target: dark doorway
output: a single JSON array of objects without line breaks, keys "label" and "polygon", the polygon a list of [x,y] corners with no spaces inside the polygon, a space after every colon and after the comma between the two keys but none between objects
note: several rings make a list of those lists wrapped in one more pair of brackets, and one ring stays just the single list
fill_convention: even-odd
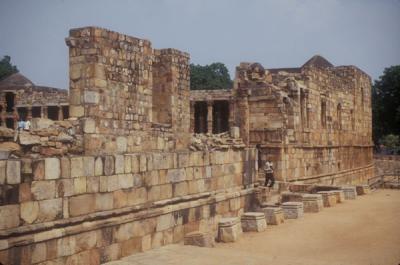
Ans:
[{"label": "dark doorway", "polygon": [[58,120],[59,116],[59,107],[57,106],[48,106],[48,119],[54,120]]},{"label": "dark doorway", "polygon": [[6,100],[6,112],[12,112],[14,111],[15,101],[15,94],[11,92],[7,92],[5,96]]},{"label": "dark doorway", "polygon": [[213,133],[216,134],[228,131],[229,129],[229,102],[227,101],[214,101],[213,106]]},{"label": "dark doorway", "polygon": [[32,107],[32,117],[35,118],[40,118],[41,116],[41,107],[39,106],[35,106],[37,107]]},{"label": "dark doorway", "polygon": [[25,121],[27,120],[27,117],[28,111],[26,107],[20,107],[22,108],[17,108],[18,116],[19,116],[19,120],[21,120],[21,119]]},{"label": "dark doorway", "polygon": [[62,106],[63,118],[64,119],[68,119],[69,117],[69,106]]},{"label": "dark doorway", "polygon": [[194,132],[197,133],[207,133],[208,128],[207,121],[208,110],[207,109],[207,102],[195,102],[194,109],[195,123],[195,127]]},{"label": "dark doorway", "polygon": [[14,129],[14,119],[12,118],[7,118],[6,121],[6,127],[12,129]]}]

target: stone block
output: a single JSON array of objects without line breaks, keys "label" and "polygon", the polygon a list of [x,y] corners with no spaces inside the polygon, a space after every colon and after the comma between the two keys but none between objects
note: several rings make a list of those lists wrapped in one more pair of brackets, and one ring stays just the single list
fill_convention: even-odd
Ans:
[{"label": "stone block", "polygon": [[304,214],[303,207],[303,203],[301,202],[284,202],[286,203],[282,203],[282,208],[284,215],[285,219],[295,219],[303,217],[303,212]]},{"label": "stone block", "polygon": [[45,158],[45,179],[56,179],[60,178],[61,174],[61,170],[60,161],[58,158]]},{"label": "stone block", "polygon": [[236,139],[240,137],[240,131],[239,127],[233,126],[230,129],[230,135],[231,137]]},{"label": "stone block", "polygon": [[265,216],[266,221],[268,225],[279,225],[284,223],[284,216],[282,208],[278,207],[264,207],[260,209],[260,212],[263,212]]},{"label": "stone block", "polygon": [[168,214],[162,215],[158,217],[157,218],[157,222],[156,231],[161,231],[166,230],[172,228],[175,224],[175,220],[172,214],[170,213]]},{"label": "stone block", "polygon": [[61,167],[61,177],[64,178],[70,178],[71,176],[71,171],[70,173],[71,167],[70,159],[67,157],[61,157],[60,161]]},{"label": "stone block", "polygon": [[83,176],[87,177],[92,176],[94,176],[94,166],[95,162],[94,157],[90,156],[85,156],[87,157],[83,157]]},{"label": "stone block", "polygon": [[7,161],[3,160],[0,160],[0,185],[1,185],[5,184],[6,180],[6,171]]},{"label": "stone block", "polygon": [[356,191],[358,196],[363,195],[369,194],[370,192],[370,187],[367,185],[357,185],[356,187]]},{"label": "stone block", "polygon": [[104,159],[104,174],[108,176],[114,174],[114,157],[112,156],[105,156]]},{"label": "stone block", "polygon": [[335,206],[337,202],[336,195],[331,191],[321,191],[317,193],[322,195],[324,207],[333,207]]},{"label": "stone block", "polygon": [[83,162],[83,158],[81,157],[75,157],[71,158],[71,171],[70,171],[72,179],[73,178],[80,177],[84,176],[84,172],[83,167],[84,169]]},{"label": "stone block", "polygon": [[309,213],[313,213],[320,212],[323,208],[324,207],[323,203],[323,199],[321,194],[304,194],[303,197],[303,202],[304,212]]},{"label": "stone block", "polygon": [[83,117],[84,115],[84,108],[83,106],[75,105],[70,105],[69,107],[69,111],[70,117]]},{"label": "stone block", "polygon": [[103,175],[103,161],[101,157],[97,157],[95,160],[95,165],[94,170],[95,176],[99,176]]},{"label": "stone block", "polygon": [[19,186],[19,202],[23,202],[32,200],[32,196],[30,183],[26,182],[21,184],[17,186]]},{"label": "stone block", "polygon": [[25,202],[21,203],[20,208],[20,214],[21,218],[25,223],[30,224],[34,223],[37,219],[39,215],[39,203],[36,201],[27,201],[29,202]]},{"label": "stone block", "polygon": [[33,181],[31,187],[31,192],[35,200],[42,200],[55,198],[55,194],[56,188],[55,181]]},{"label": "stone block", "polygon": [[344,194],[346,200],[353,200],[357,198],[357,194],[356,187],[352,186],[343,186],[345,187],[341,187],[341,190],[343,190]]},{"label": "stone block", "polygon": [[241,220],[237,217],[233,217],[231,218],[221,218],[218,223],[218,241],[221,242],[236,242],[242,233],[242,229],[240,221]]},{"label": "stone block", "polygon": [[99,102],[100,96],[98,92],[94,91],[84,91],[84,103],[93,104],[98,104]]},{"label": "stone block", "polygon": [[86,177],[77,177],[73,179],[74,193],[75,194],[79,194],[86,193],[87,189],[87,184]]},{"label": "stone block", "polygon": [[167,175],[167,182],[173,182],[171,183],[180,182],[186,180],[186,171],[182,168],[180,169],[169,169]]},{"label": "stone block", "polygon": [[261,232],[265,230],[267,226],[267,225],[264,213],[260,212],[245,212],[241,217],[241,223],[243,232]]},{"label": "stone block", "polygon": [[47,247],[46,243],[37,243],[33,245],[32,244],[31,259],[31,263],[38,263],[46,260],[47,254]]},{"label": "stone block", "polygon": [[3,206],[0,206],[0,230],[13,228],[19,226],[20,220],[19,216],[20,212],[20,206],[18,205],[7,205]]},{"label": "stone block", "polygon": [[202,247],[213,247],[215,246],[215,242],[213,234],[210,232],[203,232],[196,231],[189,233],[184,236],[184,245],[190,245]]},{"label": "stone block", "polygon": [[69,212],[71,217],[78,216],[94,212],[96,203],[95,202],[95,195],[93,194],[84,194],[82,195],[74,196],[69,199]]},{"label": "stone block", "polygon": [[115,174],[123,174],[125,171],[125,159],[123,155],[116,155],[115,158]]},{"label": "stone block", "polygon": [[302,193],[288,192],[282,192],[281,195],[281,202],[302,202],[303,198],[303,194]]},{"label": "stone block", "polygon": [[21,183],[21,162],[17,160],[8,160],[7,163],[6,173],[7,175],[6,180],[7,184],[17,184]]},{"label": "stone block", "polygon": [[59,199],[54,199],[39,201],[39,214],[37,218],[38,223],[39,222],[45,222],[50,221],[61,218],[63,209],[62,204],[62,198],[57,198]]},{"label": "stone block", "polygon": [[127,138],[122,136],[118,136],[116,139],[117,152],[122,153],[126,152],[127,150]]},{"label": "stone block", "polygon": [[34,160],[32,164],[33,172],[33,179],[36,180],[43,180],[45,175],[45,165],[44,160]]},{"label": "stone block", "polygon": [[345,195],[343,190],[332,190],[332,193],[334,193],[336,197],[336,202],[339,203],[343,203],[345,200]]},{"label": "stone block", "polygon": [[114,206],[113,201],[113,193],[96,193],[95,196],[95,210],[98,211],[110,210],[113,209]]}]

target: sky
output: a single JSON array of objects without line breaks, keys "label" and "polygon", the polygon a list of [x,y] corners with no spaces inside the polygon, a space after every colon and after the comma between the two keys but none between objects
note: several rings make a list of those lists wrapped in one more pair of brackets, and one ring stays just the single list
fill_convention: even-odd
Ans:
[{"label": "sky", "polygon": [[203,65],[221,61],[226,64],[233,78],[236,66],[243,62],[259,62],[266,68],[295,67],[300,66],[314,55],[318,54],[323,56],[335,65],[356,65],[371,76],[373,80],[379,78],[385,67],[400,64],[400,0],[141,0],[0,0],[0,56],[8,55],[22,73],[36,84],[68,89],[68,50],[65,42],[69,29],[86,26],[99,26],[133,36],[150,40],[154,48],[176,48],[190,53],[192,63]]}]

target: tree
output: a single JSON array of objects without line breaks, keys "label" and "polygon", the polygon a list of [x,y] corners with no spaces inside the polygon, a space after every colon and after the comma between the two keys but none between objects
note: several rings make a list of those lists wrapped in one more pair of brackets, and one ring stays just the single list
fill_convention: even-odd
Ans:
[{"label": "tree", "polygon": [[232,86],[232,80],[230,79],[229,72],[226,66],[222,63],[213,63],[209,65],[201,66],[203,65],[197,65],[191,64],[190,66],[191,74],[190,79],[191,77],[190,87],[191,85],[191,90],[205,90],[226,89],[230,89]]},{"label": "tree", "polygon": [[3,58],[0,62],[0,80],[2,80],[11,75],[15,73],[19,72],[16,66],[12,65],[11,62],[11,57],[6,55]]},{"label": "tree", "polygon": [[378,144],[383,137],[390,134],[396,135],[400,135],[400,65],[385,68],[383,75],[377,80],[375,82],[372,89],[372,101],[373,123],[373,137],[375,144]]}]

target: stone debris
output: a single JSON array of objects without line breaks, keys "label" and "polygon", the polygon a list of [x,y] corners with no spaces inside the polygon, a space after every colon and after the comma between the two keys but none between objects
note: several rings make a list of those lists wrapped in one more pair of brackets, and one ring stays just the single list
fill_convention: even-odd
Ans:
[{"label": "stone debris", "polygon": [[322,195],[318,194],[304,194],[302,198],[302,200],[304,208],[304,212],[307,213],[315,213],[320,212],[324,208]]},{"label": "stone debris", "polygon": [[243,231],[242,230],[241,222],[239,217],[230,217],[228,218],[221,218],[218,223],[218,241],[226,243],[233,242],[237,241],[238,239],[241,235]]},{"label": "stone debris", "polygon": [[303,203],[301,202],[286,202],[281,205],[284,215],[285,219],[297,219],[303,217],[304,213],[303,207]]},{"label": "stone debris", "polygon": [[238,149],[246,147],[241,138],[235,138],[231,137],[229,133],[225,132],[226,133],[214,134],[193,134],[189,148],[194,151],[204,151],[225,150],[231,148]]},{"label": "stone debris", "polygon": [[196,231],[186,234],[184,237],[184,245],[190,245],[202,247],[213,247],[215,246],[215,242],[213,234],[209,232],[202,232]]},{"label": "stone debris", "polygon": [[334,207],[337,203],[337,198],[336,194],[332,191],[321,191],[317,193],[321,195],[322,195],[324,207]]}]

